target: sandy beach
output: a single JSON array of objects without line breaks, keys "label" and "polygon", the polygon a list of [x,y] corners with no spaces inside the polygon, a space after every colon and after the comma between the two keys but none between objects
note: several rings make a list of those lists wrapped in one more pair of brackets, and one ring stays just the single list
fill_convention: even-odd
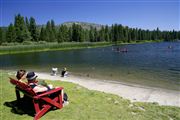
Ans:
[{"label": "sandy beach", "polygon": [[90,90],[95,90],[107,93],[115,94],[122,97],[126,99],[128,99],[132,102],[137,102],[135,101],[142,102],[155,102],[159,104],[160,105],[177,106],[180,107],[180,91],[169,90],[160,88],[156,88],[144,86],[134,85],[130,84],[122,83],[109,82],[108,80],[99,80],[87,77],[75,76],[71,75],[67,77],[63,78],[59,76],[61,75],[53,76],[52,76],[48,73],[44,73],[38,72],[37,75],[38,75],[38,79],[52,80],[56,80],[70,82],[78,84]]}]

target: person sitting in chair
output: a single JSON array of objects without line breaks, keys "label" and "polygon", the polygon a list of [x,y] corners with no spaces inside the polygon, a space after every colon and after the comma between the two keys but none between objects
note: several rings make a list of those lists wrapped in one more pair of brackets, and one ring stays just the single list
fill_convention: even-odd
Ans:
[{"label": "person sitting in chair", "polygon": [[16,74],[16,76],[17,80],[23,83],[28,84],[24,81],[26,77],[26,74],[27,76],[26,70],[21,70],[23,69],[19,70],[18,70]]},{"label": "person sitting in chair", "polygon": [[47,86],[38,84],[37,79],[36,81],[37,75],[36,76],[34,72],[29,72],[26,77],[28,81],[28,85],[32,88],[35,93],[38,93],[47,91],[53,89],[53,86],[51,85],[45,85]]},{"label": "person sitting in chair", "polygon": [[[26,77],[28,81],[28,85],[32,88],[35,93],[39,93],[48,91],[52,89],[54,89],[52,85],[49,85],[45,84],[47,85],[38,84],[37,79],[36,81],[37,75],[33,72],[29,72]],[[63,103],[63,105],[67,105],[68,103],[68,98],[67,94],[63,92],[63,91],[62,89],[62,93],[63,97],[62,95]]]},{"label": "person sitting in chair", "polygon": [[19,70],[18,70],[16,74],[16,77],[19,81],[24,82],[23,80],[26,78],[26,70],[21,70],[23,69]]}]

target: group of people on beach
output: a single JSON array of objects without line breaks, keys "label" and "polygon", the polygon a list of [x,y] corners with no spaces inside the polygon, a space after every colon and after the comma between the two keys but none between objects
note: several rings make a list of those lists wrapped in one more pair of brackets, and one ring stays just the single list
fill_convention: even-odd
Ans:
[{"label": "group of people on beach", "polygon": [[[67,77],[68,73],[67,68],[65,66],[61,72],[61,77]],[[53,66],[52,70],[52,74],[50,75],[56,76],[58,72],[58,68],[54,68]]]},{"label": "group of people on beach", "polygon": [[[26,70],[18,70],[16,74],[16,77],[19,81],[29,85],[33,90],[34,92],[38,94],[39,93],[45,92],[50,90],[55,88],[52,86],[54,85],[49,84],[49,85],[44,81],[39,81],[35,78],[39,77],[34,73],[36,72],[26,72]],[[64,94],[62,90],[63,96],[63,98],[64,102],[68,102],[67,98],[68,100],[68,98],[66,93],[65,92]],[[27,79],[27,82],[25,82],[25,79]]]}]

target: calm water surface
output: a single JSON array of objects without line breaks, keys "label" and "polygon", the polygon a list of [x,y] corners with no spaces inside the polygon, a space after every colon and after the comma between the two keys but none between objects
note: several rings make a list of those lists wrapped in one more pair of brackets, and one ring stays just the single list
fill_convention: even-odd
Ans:
[{"label": "calm water surface", "polygon": [[[160,43],[152,43],[136,44],[132,44],[120,46],[115,46],[100,48],[86,49],[66,51],[56,51],[35,53],[31,53],[8,55],[4,55],[0,56],[0,66],[4,69],[24,69],[36,71],[50,72],[52,67],[57,67],[60,69],[64,67],[67,67],[69,71],[73,74],[78,75],[82,75],[95,78],[99,78],[103,80],[105,79],[109,79],[113,81],[120,82],[124,82],[141,84],[156,87],[160,87],[170,89],[180,90],[180,42],[162,42]],[[117,51],[117,48],[121,49],[125,48],[129,51],[125,52],[121,52]]]}]

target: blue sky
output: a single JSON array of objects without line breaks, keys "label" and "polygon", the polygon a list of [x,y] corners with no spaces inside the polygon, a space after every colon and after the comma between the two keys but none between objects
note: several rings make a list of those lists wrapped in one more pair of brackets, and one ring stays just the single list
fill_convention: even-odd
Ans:
[{"label": "blue sky", "polygon": [[71,21],[78,21],[95,23],[102,24],[106,24],[111,25],[116,23],[124,25],[135,28],[149,29],[152,30],[158,27],[162,30],[179,30],[180,26],[179,24],[180,18],[180,0],[1,0],[0,9],[1,18],[0,21],[0,26],[8,26],[9,24],[14,22],[14,16],[19,13],[23,16],[31,17],[31,16],[35,18],[37,24],[46,24],[48,20],[53,19],[56,24],[60,24],[64,22]]}]

